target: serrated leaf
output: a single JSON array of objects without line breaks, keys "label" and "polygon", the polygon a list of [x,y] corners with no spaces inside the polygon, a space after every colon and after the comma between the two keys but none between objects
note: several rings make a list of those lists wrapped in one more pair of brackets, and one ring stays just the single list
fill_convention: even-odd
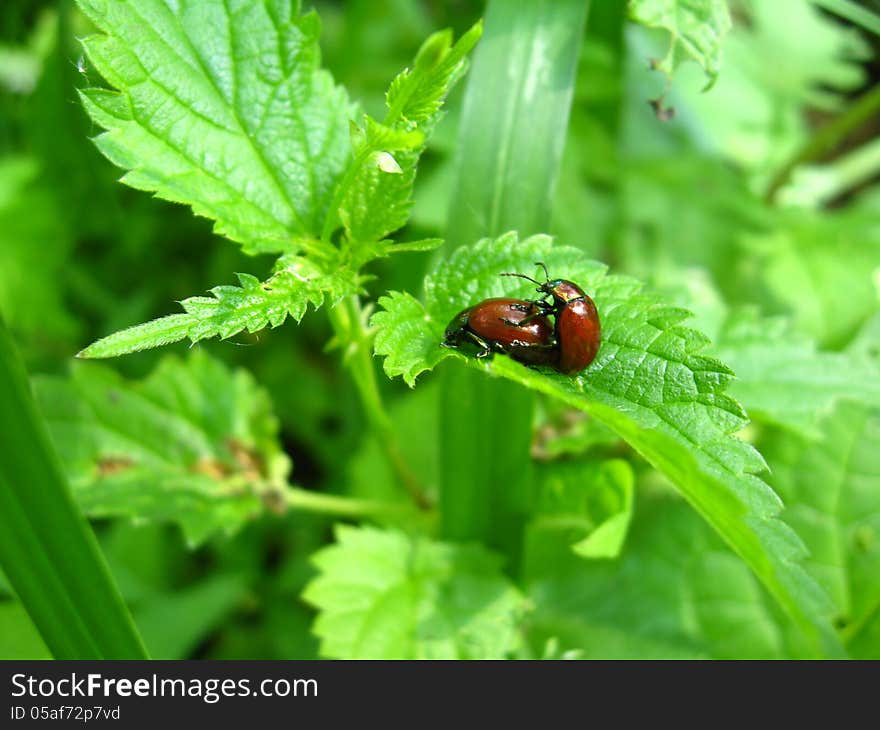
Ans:
[{"label": "serrated leaf", "polygon": [[319,268],[303,256],[282,256],[274,273],[265,283],[250,274],[238,274],[241,286],[219,286],[211,289],[212,297],[191,297],[180,302],[186,313],[170,315],[122,330],[97,341],[78,353],[79,358],[107,358],[173,343],[187,338],[193,343],[213,337],[226,339],[244,331],[254,334],[268,326],[278,327],[290,316],[299,323],[310,304],[317,309],[324,301],[325,293],[335,301],[348,294],[356,293],[359,289],[357,277],[348,268],[324,275]]},{"label": "serrated leaf", "polygon": [[535,607],[528,624],[530,644],[541,646],[552,638],[562,650],[576,650],[583,659],[770,659],[792,657],[792,649],[769,600],[747,568],[681,500],[658,496],[640,498],[625,549],[617,561],[583,561],[561,553],[546,556],[526,590]]},{"label": "serrated leaf", "polygon": [[668,51],[664,57],[656,61],[656,67],[670,77],[681,62],[690,59],[700,64],[708,78],[710,87],[717,77],[721,63],[721,44],[724,36],[731,29],[731,20],[726,0],[629,0],[629,14],[631,19],[650,28],[658,28],[668,32],[670,37]]},{"label": "serrated leaf", "polygon": [[232,371],[202,352],[195,351],[185,360],[167,356],[146,380],[129,383],[107,367],[84,363],[73,368],[70,378],[36,377],[35,391],[55,445],[62,458],[78,502],[85,513],[95,517],[128,517],[136,521],[170,521],[178,523],[192,546],[219,532],[230,535],[269,505],[277,504],[278,492],[285,487],[290,465],[277,440],[278,426],[267,395],[244,370]]},{"label": "serrated leaf", "polygon": [[837,401],[845,399],[880,407],[880,369],[868,359],[846,353],[820,352],[809,338],[793,332],[784,319],[761,319],[753,312],[735,312],[729,317],[718,336],[718,344],[712,349],[718,357],[732,366],[738,375],[730,389],[746,407],[751,415],[763,421],[786,427],[806,437],[817,438],[820,434],[818,420],[830,413]]},{"label": "serrated leaf", "polygon": [[366,116],[362,127],[353,124],[352,137],[355,156],[337,193],[338,208],[328,222],[325,233],[329,233],[338,223],[343,225],[348,240],[360,244],[378,241],[404,225],[409,217],[417,163],[436,122],[446,95],[466,68],[466,56],[480,37],[482,26],[478,22],[453,45],[451,31],[441,31],[428,38],[417,55],[412,69],[406,69],[394,79],[386,96],[388,112],[382,123]]},{"label": "serrated leaf", "polygon": [[122,181],[168,200],[191,205],[195,213],[215,220],[217,232],[236,240],[249,252],[283,252],[292,250],[290,239],[300,235],[319,235],[336,185],[349,159],[348,124],[352,109],[346,95],[319,66],[319,20],[314,13],[299,15],[299,3],[282,0],[231,3],[220,0],[185,0],[171,4],[159,0],[117,1],[80,0],[79,5],[103,33],[83,40],[90,62],[115,90],[86,89],[81,94],[88,113],[106,131],[95,139],[99,148],[114,163],[128,170]]},{"label": "serrated leaf", "polygon": [[386,94],[386,102],[389,109],[388,120],[401,118],[417,125],[421,125],[435,118],[451,86],[459,79],[466,69],[466,56],[474,48],[482,33],[482,23],[478,22],[467,31],[453,47],[451,31],[436,32],[424,42],[415,59],[413,69],[406,69],[395,78]]},{"label": "serrated leaf", "polygon": [[[806,565],[832,597],[844,638],[854,638],[880,610],[880,449],[880,409],[852,403],[842,403],[820,424],[824,437],[819,442],[782,434],[771,442],[766,453],[773,468],[771,482],[786,502],[785,518],[798,532],[811,551]],[[880,656],[880,644],[873,649],[874,656]]]},{"label": "serrated leaf", "polygon": [[377,353],[385,356],[384,368],[389,377],[402,376],[412,388],[419,374],[436,366],[446,354],[438,348],[438,334],[436,325],[421,303],[408,293],[393,291],[379,299],[379,305],[382,309],[371,318],[370,324],[376,331],[374,348]]},{"label": "serrated leaf", "polygon": [[[680,324],[683,312],[646,293],[635,279],[606,275],[603,265],[584,259],[579,249],[552,246],[548,236],[535,236],[519,243],[514,233],[459,249],[425,282],[426,304],[422,306],[409,295],[392,295],[379,302],[386,311],[375,314],[371,323],[377,328],[376,352],[385,356],[388,375],[402,374],[411,385],[416,375],[450,356],[479,370],[511,379],[589,413],[614,431],[674,483],[680,492],[750,567],[810,640],[813,651],[835,653],[841,651],[827,618],[828,600],[803,568],[804,546],[795,533],[778,518],[782,501],[758,475],[766,465],[754,447],[732,436],[748,422],[739,403],[725,392],[733,373],[722,363],[701,353],[709,338]],[[439,347],[445,326],[460,309],[491,296],[534,297],[533,285],[514,283],[497,275],[508,270],[533,274],[533,261],[545,261],[552,274],[577,281],[596,301],[602,326],[602,345],[594,363],[585,372],[574,377],[529,369],[501,355],[488,364]]]},{"label": "serrated leaf", "polygon": [[320,610],[313,629],[321,640],[321,653],[324,657],[386,659],[503,659],[517,647],[518,622],[524,607],[520,593],[501,571],[499,558],[480,546],[446,544],[377,528],[336,526],[336,543],[315,553],[314,562],[321,573],[307,585],[302,597]]}]

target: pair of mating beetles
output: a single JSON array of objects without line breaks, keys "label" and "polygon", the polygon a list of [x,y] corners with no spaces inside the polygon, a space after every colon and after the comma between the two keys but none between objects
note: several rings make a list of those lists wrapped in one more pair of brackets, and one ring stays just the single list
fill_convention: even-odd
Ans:
[{"label": "pair of mating beetles", "polygon": [[543,296],[535,300],[523,300],[508,298],[493,298],[485,300],[460,312],[446,328],[443,345],[452,348],[477,348],[476,358],[486,357],[493,353],[503,353],[517,361],[530,366],[547,366],[565,374],[574,374],[586,368],[596,356],[600,343],[600,323],[594,302],[576,283],[562,279],[551,280],[545,264],[537,262],[544,270],[546,280],[543,284],[523,274],[505,273],[500,275],[519,277],[538,285],[537,290]]}]

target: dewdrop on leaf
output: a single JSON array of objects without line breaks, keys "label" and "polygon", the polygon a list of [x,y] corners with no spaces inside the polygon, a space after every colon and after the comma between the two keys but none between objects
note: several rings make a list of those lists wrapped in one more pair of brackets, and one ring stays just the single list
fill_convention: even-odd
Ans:
[{"label": "dewdrop on leaf", "polygon": [[390,153],[382,151],[375,154],[374,159],[378,168],[384,172],[394,174],[402,174],[402,169]]}]

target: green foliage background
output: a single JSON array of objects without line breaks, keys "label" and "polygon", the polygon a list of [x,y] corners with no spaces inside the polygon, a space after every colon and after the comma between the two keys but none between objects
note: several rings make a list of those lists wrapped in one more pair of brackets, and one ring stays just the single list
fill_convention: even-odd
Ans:
[{"label": "green foliage background", "polygon": [[[632,0],[624,7],[593,0],[577,56],[568,129],[544,235],[508,234],[439,244],[468,224],[446,219],[454,196],[490,185],[455,153],[481,136],[460,127],[468,57],[477,42],[483,3],[400,0],[314,2],[315,16],[275,0],[226,17],[211,3],[182,3],[179,18],[161,3],[71,2],[5,2],[0,13],[0,311],[14,338],[78,506],[88,518],[150,655],[157,658],[772,658],[815,656],[880,657],[880,37],[880,4],[867,2],[858,14],[846,0]],[[467,369],[539,394],[528,452],[530,489],[517,549],[486,539],[451,539],[443,491],[451,455],[442,449],[451,382]],[[437,346],[453,313],[483,297],[529,292],[496,274],[531,270],[535,260],[584,285],[597,302],[604,327],[603,348],[593,367],[577,379],[526,369],[501,357],[486,365]],[[0,658],[36,658],[50,655],[28,611],[0,573]],[[490,411],[478,428],[505,433],[505,414]],[[73,360],[83,357],[130,355],[102,363]],[[556,176],[554,159],[529,164]],[[214,45],[222,19],[230,46]]]}]

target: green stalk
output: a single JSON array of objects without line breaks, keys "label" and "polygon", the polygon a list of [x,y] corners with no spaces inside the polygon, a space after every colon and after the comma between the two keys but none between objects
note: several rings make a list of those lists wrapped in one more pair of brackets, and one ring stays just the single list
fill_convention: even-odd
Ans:
[{"label": "green stalk", "polygon": [[869,141],[851,152],[837,158],[823,169],[821,179],[816,185],[817,190],[811,190],[811,199],[815,200],[819,205],[823,205],[843,194],[873,179],[880,170],[880,138]]},{"label": "green stalk", "polygon": [[27,376],[4,323],[0,318],[0,489],[0,565],[54,657],[60,659],[144,659],[148,655],[130,615],[114,583],[91,528],[78,510],[31,394]]},{"label": "green stalk", "polygon": [[817,130],[813,135],[774,176],[769,185],[765,196],[766,202],[773,202],[778,192],[788,181],[794,170],[802,164],[816,160],[834,149],[853,131],[880,113],[880,83],[860,97],[841,114]]},{"label": "green stalk", "polygon": [[[483,37],[475,53],[465,96],[458,147],[458,169],[447,229],[447,245],[452,248],[516,228],[522,237],[547,230],[569,117],[577,59],[587,12],[586,0],[489,0]],[[535,399],[531,392],[453,364],[443,369],[440,412],[441,454],[441,533],[450,540],[479,540],[505,553],[512,573],[518,572],[525,524],[531,508],[532,471],[529,453]]]},{"label": "green stalk", "polygon": [[383,502],[340,496],[307,490],[291,486],[282,492],[286,506],[290,509],[336,517],[355,519],[366,518],[384,518],[389,519],[412,518],[414,508],[407,503],[391,502]]},{"label": "green stalk", "polygon": [[359,394],[364,413],[370,426],[377,436],[382,447],[382,453],[401,485],[420,509],[426,510],[431,508],[430,501],[401,453],[391,420],[384,407],[378,385],[372,354],[370,335],[366,326],[363,309],[357,297],[349,297],[329,310],[329,316],[336,338],[348,348],[344,356],[344,362],[351,374]]}]

